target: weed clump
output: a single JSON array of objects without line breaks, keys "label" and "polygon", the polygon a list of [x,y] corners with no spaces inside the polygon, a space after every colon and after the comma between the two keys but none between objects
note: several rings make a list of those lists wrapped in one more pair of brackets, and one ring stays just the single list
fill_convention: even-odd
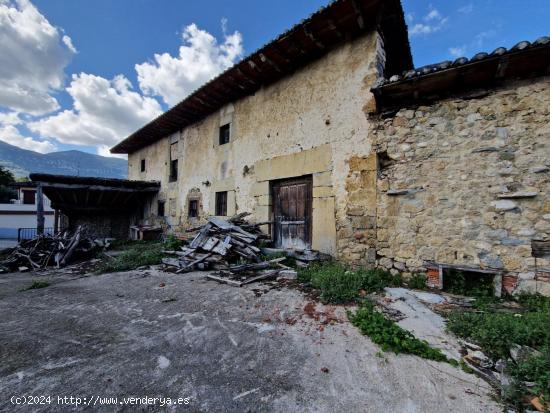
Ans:
[{"label": "weed clump", "polygon": [[182,245],[183,245],[183,241],[179,239],[175,236],[175,235],[171,234],[167,236],[165,241],[164,242],[164,248],[171,251],[174,250],[179,250]]},{"label": "weed clump", "polygon": [[427,278],[425,274],[418,273],[414,273],[411,277],[407,282],[408,287],[414,289],[424,289],[426,288]]},{"label": "weed clump", "polygon": [[51,285],[51,283],[47,281],[37,280],[33,280],[33,282],[27,287],[23,288],[20,290],[18,291],[25,291],[35,289],[45,288]]},{"label": "weed clump", "polygon": [[165,249],[165,245],[160,242],[151,242],[139,241],[127,245],[122,253],[115,257],[105,259],[98,267],[97,272],[101,273],[127,271],[135,269],[142,266],[160,264],[163,256],[163,249]]},{"label": "weed clump", "polygon": [[[449,315],[447,326],[449,330],[455,334],[481,346],[484,352],[493,358],[506,360],[510,358],[510,351],[513,345],[527,346],[539,351],[532,356],[514,363],[510,361],[507,372],[515,379],[513,385],[508,389],[506,397],[513,402],[517,402],[517,396],[529,392],[537,396],[541,395],[546,399],[550,398],[550,327],[550,298],[535,294],[523,294],[516,299],[523,306],[523,311],[516,313],[505,312],[457,313]],[[534,382],[535,386],[529,389],[524,386],[524,382]]]},{"label": "weed clump", "polygon": [[457,364],[456,360],[451,360],[438,349],[430,347],[428,343],[415,337],[412,333],[400,327],[392,321],[387,319],[380,312],[376,311],[374,304],[367,299],[355,313],[348,311],[347,314],[350,321],[354,325],[360,330],[362,334],[368,335],[373,342],[377,344],[385,351],[391,351],[397,354],[402,353],[415,355],[427,359],[438,361],[444,361],[453,364]]},{"label": "weed clump", "polygon": [[388,286],[400,286],[403,282],[400,276],[395,276],[386,271],[378,269],[363,269],[353,270],[343,264],[335,262],[329,262],[327,263],[314,263],[307,267],[298,269],[298,282],[309,282],[313,287],[319,289],[320,293],[320,297],[323,302],[338,303],[343,303],[352,301],[367,293],[377,292]]}]

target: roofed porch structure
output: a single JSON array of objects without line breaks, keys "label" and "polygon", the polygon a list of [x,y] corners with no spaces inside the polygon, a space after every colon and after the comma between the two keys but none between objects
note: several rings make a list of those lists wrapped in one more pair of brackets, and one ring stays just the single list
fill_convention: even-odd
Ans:
[{"label": "roofed porch structure", "polygon": [[50,200],[52,208],[61,212],[67,219],[63,226],[69,230],[73,230],[80,225],[84,225],[88,236],[95,237],[111,237],[121,239],[129,239],[130,227],[135,219],[139,219],[145,205],[159,190],[160,182],[137,181],[107,178],[83,177],[35,173],[29,176]]}]

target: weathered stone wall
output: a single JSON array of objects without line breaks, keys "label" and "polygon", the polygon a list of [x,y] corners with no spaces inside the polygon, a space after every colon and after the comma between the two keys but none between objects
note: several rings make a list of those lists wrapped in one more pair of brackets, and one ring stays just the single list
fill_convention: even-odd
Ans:
[{"label": "weathered stone wall", "polygon": [[[166,201],[166,220],[172,231],[197,224],[196,220],[189,220],[187,211],[189,195],[200,196],[200,215],[202,219],[215,212],[215,191],[228,191],[228,215],[237,212],[253,212],[251,219],[261,221],[268,220],[271,206],[269,184],[271,180],[309,175],[313,176],[313,248],[332,254],[336,254],[336,231],[347,219],[346,210],[348,202],[346,189],[342,183],[348,174],[350,158],[371,153],[370,126],[365,110],[375,105],[370,89],[383,65],[382,45],[379,36],[373,32],[331,51],[324,57],[299,70],[294,74],[258,91],[254,95],[241,99],[183,130],[178,137],[179,178],[177,182],[168,182],[171,136],[129,155],[129,179],[161,180],[160,198]],[[219,126],[231,121],[231,142],[220,146],[218,139]],[[147,213],[150,222],[156,219],[156,199]],[[146,159],[146,172],[140,172],[140,159]],[[173,199],[175,211],[168,207]]]},{"label": "weathered stone wall", "polygon": [[[550,289],[544,279],[550,265],[548,260],[538,259],[536,267],[530,243],[533,239],[548,240],[550,235],[550,79],[546,77],[512,84],[475,99],[448,99],[431,105],[400,110],[394,117],[380,120],[373,136],[373,146],[378,154],[378,171],[376,211],[347,210],[354,224],[348,235],[348,241],[360,246],[362,229],[376,233],[377,266],[407,272],[422,271],[426,261],[498,269],[508,276],[504,281],[509,287],[518,284],[522,288]],[[376,216],[376,226],[369,221],[358,226],[354,220],[355,211],[362,216]],[[348,191],[356,187],[357,177],[352,174],[347,179]],[[368,177],[363,190],[368,192],[373,178]],[[359,197],[365,201],[374,196],[370,191]]]}]

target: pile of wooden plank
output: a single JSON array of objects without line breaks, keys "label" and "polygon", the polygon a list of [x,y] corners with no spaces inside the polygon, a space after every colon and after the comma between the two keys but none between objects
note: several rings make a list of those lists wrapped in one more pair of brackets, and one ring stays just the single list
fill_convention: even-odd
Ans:
[{"label": "pile of wooden plank", "polygon": [[261,224],[250,224],[243,219],[247,214],[242,213],[226,220],[215,217],[210,217],[205,225],[188,230],[197,232],[187,246],[183,247],[181,251],[165,251],[169,254],[178,256],[175,258],[166,258],[162,260],[164,264],[178,268],[177,272],[211,269],[217,270],[228,269],[231,263],[243,260],[254,262],[261,262],[260,255],[259,240],[267,238],[259,229]]},{"label": "pile of wooden plank", "polygon": [[[307,266],[310,262],[325,258],[321,254],[315,251],[288,251],[261,248],[260,241],[270,238],[261,232],[260,227],[267,222],[252,224],[243,219],[249,214],[243,213],[226,220],[215,217],[210,217],[205,225],[188,230],[196,233],[187,246],[181,247],[181,251],[164,251],[173,257],[162,259],[165,265],[176,268],[177,273],[189,272],[196,270],[214,270],[215,274],[208,274],[206,277],[217,281],[239,286],[258,281],[277,277],[279,275],[293,273],[295,278],[296,272],[282,263],[289,257],[293,258],[298,265]],[[264,259],[271,254],[284,255],[273,259]]]},{"label": "pile of wooden plank", "polygon": [[76,231],[72,234],[65,232],[54,235],[41,235],[32,239],[25,240],[16,246],[5,251],[4,257],[0,262],[0,272],[19,271],[25,271],[41,269],[54,264],[58,267],[66,265],[76,253],[83,253],[91,251],[95,245],[94,240],[83,237],[83,227],[78,227]]}]

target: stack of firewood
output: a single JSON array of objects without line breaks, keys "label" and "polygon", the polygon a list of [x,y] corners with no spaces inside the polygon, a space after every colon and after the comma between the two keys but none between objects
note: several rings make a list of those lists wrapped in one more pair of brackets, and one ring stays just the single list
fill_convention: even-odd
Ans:
[{"label": "stack of firewood", "polygon": [[66,265],[76,253],[90,252],[95,245],[93,240],[83,237],[83,228],[79,226],[74,233],[64,232],[54,235],[41,235],[32,239],[21,241],[23,242],[5,252],[4,259],[0,261],[0,272],[17,271],[25,271],[41,269],[54,264],[58,267]]}]

